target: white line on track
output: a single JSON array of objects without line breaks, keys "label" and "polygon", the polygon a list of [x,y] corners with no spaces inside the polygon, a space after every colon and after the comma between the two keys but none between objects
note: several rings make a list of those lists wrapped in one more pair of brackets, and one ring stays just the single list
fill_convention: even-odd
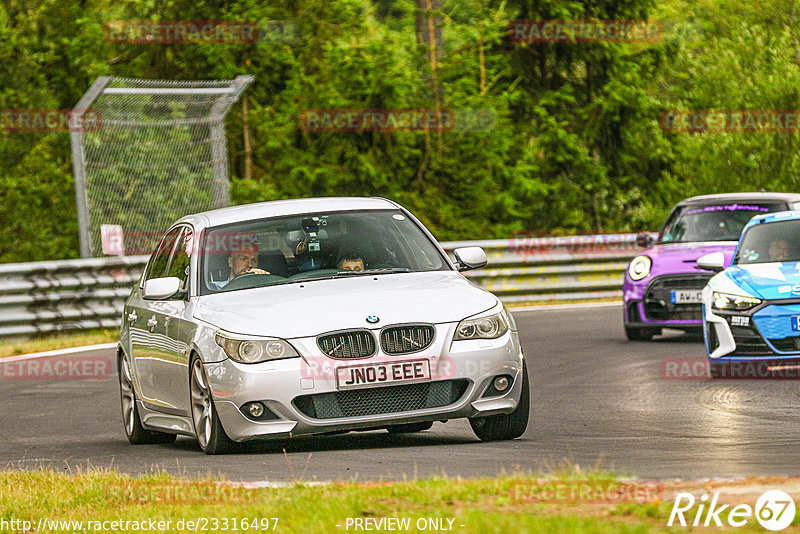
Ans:
[{"label": "white line on track", "polygon": [[115,348],[118,343],[106,343],[87,346],[67,348],[43,352],[26,354],[0,358],[0,363],[50,357],[76,353]]},{"label": "white line on track", "polygon": [[583,303],[552,305],[546,305],[524,306],[518,307],[508,306],[509,311],[513,312],[543,311],[566,310],[570,310],[587,309],[603,307],[617,307],[622,306],[621,300],[616,302]]}]

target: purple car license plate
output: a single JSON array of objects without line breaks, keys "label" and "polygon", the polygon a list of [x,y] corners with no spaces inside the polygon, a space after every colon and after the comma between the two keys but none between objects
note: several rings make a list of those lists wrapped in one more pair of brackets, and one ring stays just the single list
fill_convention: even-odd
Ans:
[{"label": "purple car license plate", "polygon": [[694,304],[702,302],[702,290],[671,290],[671,303],[676,304],[692,303]]}]

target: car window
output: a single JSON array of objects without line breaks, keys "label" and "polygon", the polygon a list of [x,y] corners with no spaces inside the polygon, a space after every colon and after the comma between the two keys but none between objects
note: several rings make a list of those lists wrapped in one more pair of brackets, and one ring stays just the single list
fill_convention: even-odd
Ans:
[{"label": "car window", "polygon": [[209,229],[204,234],[200,250],[201,278],[201,294],[299,282],[320,277],[335,278],[374,273],[378,274],[449,269],[449,265],[429,237],[411,220],[399,210],[365,210],[341,212],[318,213],[272,218]]},{"label": "car window", "polygon": [[180,288],[185,290],[188,289],[188,284],[193,241],[193,233],[191,228],[185,227],[183,231],[179,236],[177,240],[177,246],[174,247],[168,268],[166,276],[173,277],[177,277],[181,281]]},{"label": "car window", "polygon": [[734,259],[734,264],[746,264],[780,262],[795,262],[800,261],[800,219],[764,223],[751,226],[743,236]]},{"label": "car window", "polygon": [[738,241],[742,230],[749,220],[756,215],[772,212],[785,210],[787,206],[783,203],[771,202],[744,202],[740,203],[723,203],[693,204],[677,207],[670,216],[662,231],[659,243],[691,242]]},{"label": "car window", "polygon": [[167,269],[172,251],[183,228],[179,227],[168,232],[163,238],[149,262],[146,271],[145,281],[166,276]]}]

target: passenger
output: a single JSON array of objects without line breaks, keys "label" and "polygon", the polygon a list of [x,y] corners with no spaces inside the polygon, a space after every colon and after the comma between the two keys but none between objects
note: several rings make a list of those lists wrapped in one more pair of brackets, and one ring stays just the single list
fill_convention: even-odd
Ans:
[{"label": "passenger", "polygon": [[341,271],[359,271],[364,270],[364,264],[363,260],[360,256],[352,254],[346,254],[341,256],[338,262],[338,269]]}]

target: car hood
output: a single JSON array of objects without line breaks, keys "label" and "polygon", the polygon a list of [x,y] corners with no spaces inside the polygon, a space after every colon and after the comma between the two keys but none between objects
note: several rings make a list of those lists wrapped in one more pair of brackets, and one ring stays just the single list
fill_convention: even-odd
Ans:
[{"label": "car hood", "polygon": [[[498,299],[490,293],[478,287],[453,270],[418,273],[403,273],[312,281],[208,295],[199,298],[193,317],[234,333],[291,338],[314,336],[324,332],[356,328],[377,328],[392,324],[415,322],[428,323],[454,322],[496,306]],[[371,324],[366,321],[367,316],[378,316],[379,322]]]},{"label": "car hood", "polygon": [[797,298],[800,293],[800,262],[774,262],[745,265],[735,265],[725,270],[724,274],[739,287],[751,295],[766,300],[793,298]]},{"label": "car hood", "polygon": [[715,252],[722,252],[725,257],[725,265],[729,264],[738,242],[725,242],[711,242],[677,243],[658,244],[640,253],[651,258],[652,264],[651,276],[676,273],[711,273],[696,266],[696,260],[704,255]]}]

